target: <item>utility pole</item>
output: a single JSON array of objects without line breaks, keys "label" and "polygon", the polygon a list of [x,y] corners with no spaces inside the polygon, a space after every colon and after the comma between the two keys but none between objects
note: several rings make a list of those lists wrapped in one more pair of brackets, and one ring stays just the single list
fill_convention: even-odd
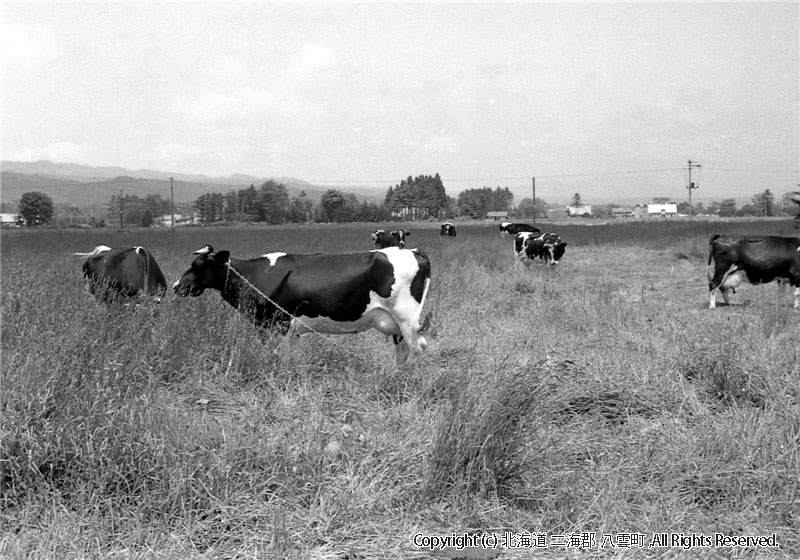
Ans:
[{"label": "utility pole", "polygon": [[119,215],[120,229],[123,229],[123,191],[124,190],[120,189],[119,202]]},{"label": "utility pole", "polygon": [[535,177],[532,177],[532,181],[533,207],[533,223],[536,223],[536,194],[535,181]]},{"label": "utility pole", "polygon": [[693,215],[692,196],[692,190],[699,188],[699,186],[692,182],[692,168],[701,168],[701,165],[699,163],[695,163],[691,160],[688,160],[688,176],[689,180],[687,188],[689,191],[689,204],[690,208],[689,211],[691,216]]},{"label": "utility pole", "polygon": [[175,221],[174,212],[174,178],[170,176],[170,198],[171,204],[170,202],[171,212],[171,230],[175,231],[174,230]]}]

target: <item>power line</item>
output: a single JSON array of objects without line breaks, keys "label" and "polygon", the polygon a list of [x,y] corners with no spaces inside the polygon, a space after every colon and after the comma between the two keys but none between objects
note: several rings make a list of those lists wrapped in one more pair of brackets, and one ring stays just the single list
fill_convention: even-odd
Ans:
[{"label": "power line", "polygon": [[[619,175],[629,174],[648,173],[675,171],[682,171],[682,168],[670,168],[638,170],[616,171],[570,174],[536,175],[537,178],[568,178]],[[376,183],[397,182],[396,178],[393,179],[304,179],[310,183]],[[490,182],[518,180],[528,180],[531,176],[519,176],[515,177],[488,177],[466,178],[447,178],[442,180],[448,182],[457,182],[480,181]]]},{"label": "power line", "polygon": [[[672,168],[665,168],[634,170],[576,173],[564,174],[536,175],[537,178],[546,179],[608,176],[666,172],[685,171],[685,167],[676,167]],[[507,177],[443,178],[444,182],[487,182],[529,180],[530,176],[513,176]],[[310,183],[334,183],[338,184],[359,183],[395,183],[398,179],[305,179]],[[752,172],[757,173],[799,173],[800,169],[756,169],[705,167],[706,171]]]},{"label": "power line", "polygon": [[796,173],[800,172],[800,169],[796,168],[790,169],[755,169],[733,168],[706,167],[706,170],[719,171],[744,172],[752,172],[761,173],[765,172],[774,173]]}]

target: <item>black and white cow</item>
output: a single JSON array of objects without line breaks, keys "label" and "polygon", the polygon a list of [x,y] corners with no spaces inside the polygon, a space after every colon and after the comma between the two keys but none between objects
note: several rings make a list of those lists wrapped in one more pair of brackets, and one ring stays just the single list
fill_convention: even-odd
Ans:
[{"label": "black and white cow", "polygon": [[443,237],[456,237],[457,235],[456,229],[454,225],[450,222],[446,222],[441,225],[440,236]]},{"label": "black and white cow", "polygon": [[710,293],[709,308],[713,309],[716,305],[716,290],[721,291],[725,304],[730,304],[729,292],[735,292],[737,287],[744,281],[754,285],[772,282],[773,280],[786,281],[794,288],[794,309],[800,309],[800,238],[756,235],[746,236],[713,234],[709,242],[710,249],[707,274]]},{"label": "black and white cow", "polygon": [[406,230],[394,230],[387,232],[384,230],[380,229],[373,232],[371,236],[376,247],[380,249],[394,246],[397,247],[404,248],[406,244],[405,237],[411,235],[411,232]]},{"label": "black and white cow", "polygon": [[565,252],[567,243],[562,241],[558,235],[552,232],[543,234],[537,237],[529,237],[525,245],[525,252],[528,258],[532,260],[538,258],[548,264],[555,265],[559,263]]},{"label": "black and white cow", "polygon": [[258,326],[264,328],[275,327],[298,334],[313,332],[336,334],[358,333],[373,328],[394,338],[397,364],[405,362],[411,350],[422,351],[427,347],[427,340],[420,334],[427,329],[429,316],[422,327],[419,322],[430,281],[431,266],[428,257],[419,250],[407,250],[394,247],[365,252],[334,254],[291,254],[276,252],[251,259],[232,258],[227,250],[216,252],[209,245],[195,253],[196,257],[190,267],[173,286],[179,296],[199,296],[207,289],[217,289],[225,301],[247,315]]},{"label": "black and white cow", "polygon": [[528,257],[526,251],[526,246],[529,239],[534,239],[539,235],[534,232],[520,232],[514,237],[513,250],[515,261],[514,267],[517,268],[522,264],[523,264]]},{"label": "black and white cow", "polygon": [[499,226],[499,230],[502,236],[503,235],[517,236],[519,233],[524,232],[541,233],[541,229],[533,225],[522,223],[503,222]]},{"label": "black and white cow", "polygon": [[88,290],[100,301],[111,301],[120,296],[126,298],[134,297],[143,294],[159,297],[163,296],[167,288],[166,279],[155,259],[150,252],[141,247],[111,248],[102,244],[89,253],[73,253],[78,256],[87,257],[82,267]]},{"label": "black and white cow", "polygon": [[538,259],[542,260],[551,265],[557,265],[564,254],[566,249],[567,243],[562,241],[558,235],[554,233],[537,234],[532,232],[521,232],[515,237],[514,242],[515,268],[528,259],[533,260]]}]

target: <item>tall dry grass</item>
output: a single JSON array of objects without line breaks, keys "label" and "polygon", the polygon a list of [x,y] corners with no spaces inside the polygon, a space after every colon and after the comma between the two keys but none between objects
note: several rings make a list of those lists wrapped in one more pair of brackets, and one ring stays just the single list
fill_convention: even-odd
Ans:
[{"label": "tall dry grass", "polygon": [[[742,557],[796,557],[800,552],[797,511],[800,461],[800,315],[791,309],[790,292],[773,286],[743,287],[735,297],[746,305],[708,310],[705,274],[708,238],[714,231],[789,232],[787,223],[723,224],[670,222],[654,224],[552,226],[569,244],[566,257],[555,270],[538,265],[514,271],[510,243],[491,225],[460,225],[457,239],[439,239],[438,230],[413,223],[411,240],[431,256],[433,277],[428,305],[436,320],[429,351],[402,370],[391,368],[391,344],[375,332],[343,337],[307,335],[292,341],[259,334],[213,292],[192,300],[168,297],[159,305],[105,308],[94,303],[82,289],[79,260],[68,254],[98,245],[144,245],[153,252],[171,282],[189,265],[191,252],[207,242],[243,257],[279,250],[303,252],[369,250],[371,225],[110,232],[4,232],[2,239],[2,437],[0,444],[0,556],[12,558],[377,558],[421,557],[411,535],[471,531],[550,532],[627,533],[681,532],[778,535],[781,549],[732,552]],[[672,550],[636,550],[639,557],[661,557]]]}]

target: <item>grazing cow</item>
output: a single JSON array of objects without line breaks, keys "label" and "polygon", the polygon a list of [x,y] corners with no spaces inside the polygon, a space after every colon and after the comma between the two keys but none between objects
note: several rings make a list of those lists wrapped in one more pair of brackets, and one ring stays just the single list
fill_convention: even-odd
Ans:
[{"label": "grazing cow", "polygon": [[554,233],[547,233],[539,235],[532,232],[520,232],[515,238],[514,242],[515,268],[527,259],[534,260],[538,258],[551,265],[557,265],[564,254],[567,243],[562,241],[558,235]]},{"label": "grazing cow", "polygon": [[421,327],[419,321],[430,281],[430,261],[423,252],[392,247],[374,251],[337,254],[291,254],[276,252],[248,260],[231,257],[229,251],[214,252],[213,247],[206,245],[197,255],[190,267],[173,286],[179,296],[199,296],[207,289],[217,289],[225,301],[247,315],[258,326],[264,328],[279,327],[281,331],[299,334],[310,332],[337,334],[357,333],[373,328],[384,334],[393,336],[397,363],[402,365],[411,350],[422,351],[427,347],[427,341],[420,333],[427,331],[430,314]]},{"label": "grazing cow", "polygon": [[525,251],[528,258],[533,259],[538,258],[548,264],[556,266],[564,255],[567,243],[562,241],[558,235],[554,233],[547,233],[540,236],[528,238],[525,244]]},{"label": "grazing cow", "polygon": [[499,230],[502,235],[518,236],[517,235],[522,232],[526,232],[541,233],[541,229],[533,225],[521,223],[516,223],[504,222],[499,225]]},{"label": "grazing cow", "polygon": [[514,267],[516,268],[528,258],[526,251],[526,246],[529,239],[536,238],[536,232],[520,232],[515,236],[514,241],[513,250],[515,258],[515,263]]},{"label": "grazing cow", "polygon": [[449,222],[444,222],[441,226],[440,236],[445,237],[456,237],[457,234],[455,226]]},{"label": "grazing cow", "polygon": [[774,280],[787,281],[794,287],[794,309],[800,309],[800,238],[756,235],[750,236],[742,236],[714,234],[709,241],[710,248],[707,273],[710,293],[709,308],[713,309],[716,305],[716,291],[720,289],[725,304],[730,305],[729,292],[735,292],[737,287],[744,281],[754,285],[768,283]]},{"label": "grazing cow", "polygon": [[112,248],[102,245],[97,247],[90,253],[73,253],[78,256],[87,257],[82,267],[88,290],[100,301],[108,301],[120,296],[128,298],[144,294],[160,297],[166,292],[167,286],[166,279],[155,259],[146,249],[139,247]]},{"label": "grazing cow", "polygon": [[404,230],[393,230],[387,233],[385,230],[379,229],[372,234],[372,238],[376,247],[380,249],[394,246],[397,247],[404,248],[406,244],[405,238],[411,234],[411,232]]}]

